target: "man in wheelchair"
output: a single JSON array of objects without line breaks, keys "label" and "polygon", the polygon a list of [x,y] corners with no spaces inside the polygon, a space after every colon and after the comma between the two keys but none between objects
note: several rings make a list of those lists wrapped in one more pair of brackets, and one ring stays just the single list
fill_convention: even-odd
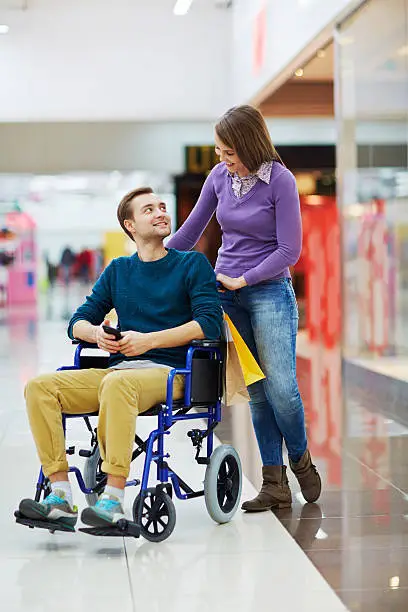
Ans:
[{"label": "man in wheelchair", "polygon": [[[27,383],[25,393],[29,422],[44,474],[50,481],[51,493],[41,502],[25,498],[19,505],[19,514],[26,518],[75,527],[78,516],[77,507],[73,505],[71,486],[69,482],[62,414],[88,414],[98,412],[98,440],[102,461],[102,471],[108,475],[107,485],[95,505],[82,511],[81,520],[87,525],[106,527],[113,525],[124,516],[123,504],[125,484],[130,468],[137,415],[165,400],[168,374],[171,369],[185,367],[188,345],[194,340],[206,339],[215,340],[221,336],[222,313],[213,270],[203,254],[196,252],[186,253],[164,247],[163,241],[171,232],[171,222],[165,203],[148,188],[139,188],[127,194],[118,205],[117,216],[122,229],[137,244],[137,253],[132,256],[115,258],[106,268],[94,286],[91,294],[72,316],[68,328],[68,337],[91,343],[110,353],[108,369],[68,369],[38,376]],[[106,316],[113,308],[117,311],[120,337],[116,337]],[[184,379],[179,375],[174,380],[174,399],[182,399]]]}]

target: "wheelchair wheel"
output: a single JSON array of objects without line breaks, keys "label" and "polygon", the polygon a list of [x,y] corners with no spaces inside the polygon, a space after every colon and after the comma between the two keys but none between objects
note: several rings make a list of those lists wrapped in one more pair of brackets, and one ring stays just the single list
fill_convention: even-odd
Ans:
[{"label": "wheelchair wheel", "polygon": [[[147,489],[147,495],[144,499],[141,521],[141,535],[150,542],[159,542],[163,541],[169,537],[174,529],[176,521],[176,513],[174,503],[168,494],[164,491],[157,491],[154,487]],[[138,519],[138,513],[141,500],[140,493],[136,498],[133,505],[133,519],[135,523]]]},{"label": "wheelchair wheel", "polygon": [[[101,466],[102,462],[100,454],[99,446],[97,445],[92,455],[86,459],[84,469],[84,483],[87,488],[94,488],[99,483],[102,478],[105,478],[105,474],[101,470]],[[98,497],[97,493],[85,494],[86,501],[90,507],[96,504]]]},{"label": "wheelchair wheel", "polygon": [[239,456],[235,449],[229,445],[221,445],[215,449],[211,456],[209,465],[207,466],[204,483],[204,491],[205,501],[208,513],[214,521],[222,524],[230,521],[237,509],[240,501],[242,486],[242,469]]}]

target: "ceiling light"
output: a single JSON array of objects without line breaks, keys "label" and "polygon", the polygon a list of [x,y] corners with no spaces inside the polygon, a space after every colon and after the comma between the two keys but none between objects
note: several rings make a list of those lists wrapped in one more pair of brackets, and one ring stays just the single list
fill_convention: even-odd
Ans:
[{"label": "ceiling light", "polygon": [[316,56],[320,59],[324,58],[326,55],[326,53],[324,49],[320,49],[319,51],[318,49]]},{"label": "ceiling light", "polygon": [[177,1],[173,10],[174,14],[179,16],[187,14],[191,6],[193,0],[177,0]]},{"label": "ceiling light", "polygon": [[398,589],[400,584],[400,580],[399,576],[393,576],[395,577],[391,577],[389,581],[389,585],[391,589]]},{"label": "ceiling light", "polygon": [[301,68],[300,68],[295,71],[295,76],[298,77],[302,77],[304,73],[304,70]]},{"label": "ceiling light", "polygon": [[9,26],[5,25],[0,25],[0,35],[3,34],[7,34],[9,31]]}]

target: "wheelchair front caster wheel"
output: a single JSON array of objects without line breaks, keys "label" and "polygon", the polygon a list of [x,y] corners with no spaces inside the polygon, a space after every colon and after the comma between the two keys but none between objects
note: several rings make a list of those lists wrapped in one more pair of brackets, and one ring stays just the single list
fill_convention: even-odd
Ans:
[{"label": "wheelchair front caster wheel", "polygon": [[[152,488],[148,488],[147,494],[144,498],[140,523],[140,534],[149,541],[154,542],[159,542],[163,541],[169,537],[174,529],[176,521],[176,513],[173,501],[165,491]],[[136,498],[133,505],[133,521],[138,524],[139,509],[141,501],[141,493]]]},{"label": "wheelchair front caster wheel", "polygon": [[221,445],[215,449],[211,456],[209,465],[207,466],[204,483],[204,491],[205,501],[208,513],[214,521],[222,524],[230,521],[237,509],[240,501],[242,486],[242,469],[239,456],[235,449],[229,445]]}]

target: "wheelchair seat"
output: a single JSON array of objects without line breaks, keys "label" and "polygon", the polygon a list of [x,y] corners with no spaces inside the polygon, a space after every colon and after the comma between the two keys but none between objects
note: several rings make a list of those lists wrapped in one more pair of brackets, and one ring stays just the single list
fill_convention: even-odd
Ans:
[{"label": "wheelchair seat", "polygon": [[[157,416],[162,409],[164,408],[164,404],[156,404],[147,410],[138,414],[138,418],[145,416]],[[73,413],[75,414],[69,413],[63,413],[66,418],[91,417],[97,417],[99,414],[98,410],[94,412],[81,414]],[[176,411],[184,408],[187,412],[187,408],[184,407],[184,403],[181,399],[173,402],[173,409]],[[189,410],[191,407],[188,407]]]},{"label": "wheelchair seat", "polygon": [[[203,353],[198,350],[193,359],[194,366],[191,371],[191,383],[190,396],[188,400],[173,400],[173,405],[175,410],[182,408],[187,412],[192,406],[201,407],[221,399],[222,394],[223,378],[225,374],[225,368],[223,368],[223,362],[225,359],[225,341],[220,341],[196,340],[191,343],[191,346],[197,349],[203,348],[208,349],[215,348],[220,349],[223,356],[221,361],[208,359],[208,354]],[[105,369],[109,367],[109,356],[98,354],[85,355],[80,352],[77,363],[77,367],[84,369],[92,368]],[[162,408],[161,404],[150,408],[137,416],[157,416]],[[83,341],[73,340],[72,345],[80,345],[84,349],[98,349],[97,345],[89,343]],[[187,401],[190,408],[187,409],[186,402]]]},{"label": "wheelchair seat", "polygon": [[[164,404],[156,404],[147,410],[138,414],[138,419],[139,417],[148,416],[157,416],[162,409],[164,408]],[[173,409],[176,410],[183,408],[184,404],[185,403],[181,400],[174,400],[173,403]]]}]

